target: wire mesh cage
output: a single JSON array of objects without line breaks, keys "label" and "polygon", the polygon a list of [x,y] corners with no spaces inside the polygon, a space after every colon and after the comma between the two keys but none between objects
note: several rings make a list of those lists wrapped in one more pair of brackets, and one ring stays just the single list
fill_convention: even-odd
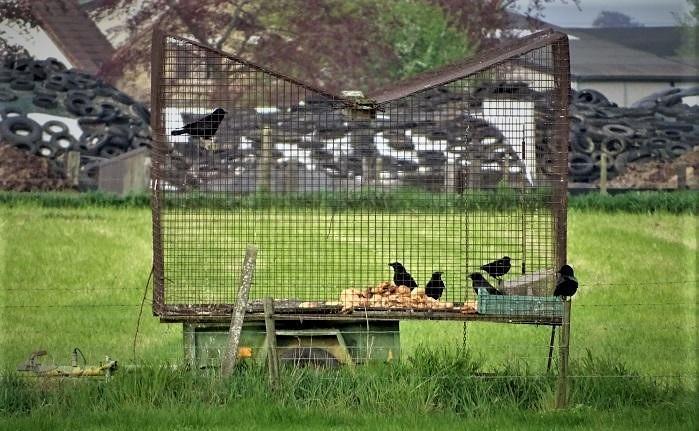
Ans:
[{"label": "wire mesh cage", "polygon": [[[272,297],[286,313],[348,313],[359,309],[416,316],[461,318],[476,311],[480,302],[516,300],[517,315],[558,316],[559,305],[541,305],[552,300],[555,270],[565,262],[569,66],[567,36],[546,30],[481,54],[475,58],[418,76],[369,94],[352,90],[336,95],[226,53],[183,38],[154,33],[152,89],[154,144],[152,176],[155,284],[154,313],[161,316],[205,316],[229,314],[235,299],[245,245],[255,244],[259,250],[251,300]],[[503,315],[513,314],[511,306],[481,306]],[[537,299],[527,306],[527,296]]]}]

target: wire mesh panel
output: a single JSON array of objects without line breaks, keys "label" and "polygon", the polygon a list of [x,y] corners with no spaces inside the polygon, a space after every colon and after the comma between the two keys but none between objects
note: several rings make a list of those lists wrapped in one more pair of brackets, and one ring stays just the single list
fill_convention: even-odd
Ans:
[{"label": "wire mesh panel", "polygon": [[[152,88],[156,142],[153,158],[153,206],[156,315],[171,316],[226,314],[234,302],[245,245],[255,244],[259,250],[251,299],[270,297],[276,298],[278,309],[291,313],[352,313],[359,309],[397,316],[427,310],[440,313],[440,318],[465,318],[478,310],[477,294],[499,296],[491,301],[552,295],[555,271],[565,260],[565,230],[567,143],[568,52],[566,35],[548,31],[534,35],[469,61],[419,76],[367,95],[352,90],[337,96],[230,55],[184,39],[155,33]],[[519,315],[557,317],[557,306],[527,308],[526,300],[516,299]],[[504,315],[513,307],[490,306]]]}]

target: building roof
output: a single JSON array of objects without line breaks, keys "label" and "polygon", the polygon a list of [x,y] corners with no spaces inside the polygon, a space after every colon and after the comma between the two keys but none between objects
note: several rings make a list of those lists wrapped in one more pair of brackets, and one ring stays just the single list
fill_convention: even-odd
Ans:
[{"label": "building roof", "polygon": [[673,35],[668,31],[664,39],[656,39],[651,35],[644,34],[641,30],[651,31],[652,27],[644,27],[639,29],[580,29],[576,28],[560,29],[570,35],[571,73],[574,79],[583,80],[607,80],[668,81],[699,81],[699,68],[689,63],[685,63],[669,58],[664,58],[656,54],[667,52],[668,57],[674,55],[676,48],[671,50]]}]

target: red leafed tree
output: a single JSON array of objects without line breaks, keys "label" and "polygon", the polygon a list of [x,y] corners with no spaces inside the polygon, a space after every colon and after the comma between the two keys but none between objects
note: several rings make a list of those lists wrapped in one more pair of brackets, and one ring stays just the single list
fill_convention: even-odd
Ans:
[{"label": "red leafed tree", "polygon": [[[331,91],[350,88],[367,89],[469,55],[478,48],[494,42],[492,36],[506,37],[512,25],[511,11],[516,5],[516,0],[357,0],[350,2],[339,0],[101,0],[92,6],[91,13],[97,18],[114,12],[131,13],[122,28],[128,32],[129,39],[102,68],[100,73],[110,81],[123,84],[138,97],[147,98],[147,72],[150,61],[150,32],[155,25],[167,32],[186,36],[302,79]],[[34,25],[28,0],[7,0],[0,3],[0,15],[26,26]],[[537,17],[547,3],[559,1],[576,3],[580,0],[529,0],[519,11]]]}]

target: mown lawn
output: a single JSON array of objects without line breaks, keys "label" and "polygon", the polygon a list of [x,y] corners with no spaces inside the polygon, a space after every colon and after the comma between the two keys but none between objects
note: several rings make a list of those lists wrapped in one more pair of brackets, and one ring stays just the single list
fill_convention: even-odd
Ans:
[{"label": "mown lawn", "polygon": [[[31,203],[0,207],[0,369],[12,369],[34,350],[46,349],[57,363],[68,363],[72,348],[78,346],[93,363],[108,355],[124,363],[132,363],[132,345],[143,289],[152,263],[150,210],[88,207],[83,209],[43,208]],[[569,261],[575,268],[582,287],[573,302],[571,354],[573,363],[582,364],[589,356],[624,365],[605,379],[623,386],[627,375],[656,376],[658,382],[696,390],[697,228],[695,215],[609,213],[573,210],[569,212]],[[119,405],[109,412],[95,411],[21,415],[0,423],[8,429],[59,429],[72,427],[92,429],[162,428],[167,429],[225,429],[227,424],[245,422],[253,429],[292,429],[306,427],[341,429],[374,428],[377,423],[382,429],[456,427],[462,424],[499,429],[526,428],[512,424],[526,424],[532,429],[550,428],[591,429],[669,429],[687,425],[686,418],[675,417],[673,408],[636,408],[631,400],[629,410],[588,408],[583,397],[572,410],[564,412],[513,411],[466,418],[443,409],[433,416],[397,414],[378,417],[370,411],[320,412],[276,406],[258,416],[254,403],[233,409],[160,407],[150,414],[136,406]],[[483,362],[485,371],[516,362],[519,372],[540,375],[545,369],[550,328],[479,323],[468,325],[466,342],[472,354]],[[137,345],[137,362],[178,363],[182,358],[181,326],[162,324],[150,314],[150,304],[146,302]],[[452,349],[463,342],[463,324],[444,322],[402,322],[401,327],[402,353],[408,358],[421,346]],[[590,368],[573,367],[573,373],[586,371]]]}]

